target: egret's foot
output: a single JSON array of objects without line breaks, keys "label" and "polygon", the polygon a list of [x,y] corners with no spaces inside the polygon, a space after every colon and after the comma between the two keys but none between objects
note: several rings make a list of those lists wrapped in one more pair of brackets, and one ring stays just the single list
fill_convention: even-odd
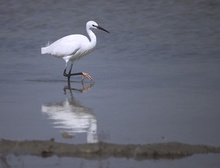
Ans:
[{"label": "egret's foot", "polygon": [[91,81],[93,81],[93,79],[88,73],[82,72],[82,82],[85,78],[85,77],[89,79]]},{"label": "egret's foot", "polygon": [[67,69],[64,69],[63,76],[68,77],[68,81],[70,81],[70,77],[73,76],[83,75],[82,76],[82,80],[81,81],[83,82],[85,78],[90,79],[88,80],[93,81],[93,79],[89,74],[84,72],[74,73],[73,74],[69,73],[67,75],[66,70]]}]

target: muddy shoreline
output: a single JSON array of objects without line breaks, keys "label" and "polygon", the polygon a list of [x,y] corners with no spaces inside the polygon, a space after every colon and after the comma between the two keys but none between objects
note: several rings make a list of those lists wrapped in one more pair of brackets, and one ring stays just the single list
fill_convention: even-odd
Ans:
[{"label": "muddy shoreline", "polygon": [[49,157],[55,155],[59,157],[73,157],[90,159],[105,158],[111,157],[122,158],[131,158],[136,160],[155,159],[175,159],[187,157],[196,154],[220,153],[220,147],[215,147],[204,145],[195,145],[187,144],[176,142],[165,143],[145,144],[116,144],[101,142],[93,144],[69,144],[56,142],[53,140],[43,141],[39,140],[23,141],[18,141],[6,140],[2,139],[0,142],[0,155],[7,155],[11,154],[18,155],[33,155],[41,157]]}]

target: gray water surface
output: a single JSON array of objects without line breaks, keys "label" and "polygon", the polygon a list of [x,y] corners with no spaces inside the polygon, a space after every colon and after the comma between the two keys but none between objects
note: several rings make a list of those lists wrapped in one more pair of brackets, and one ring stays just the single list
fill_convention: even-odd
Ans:
[{"label": "gray water surface", "polygon": [[[220,112],[220,75],[220,54],[220,21],[219,1],[215,0],[207,1],[200,0],[188,1],[164,1],[160,0],[152,1],[65,1],[2,1],[0,7],[0,53],[0,108],[0,138],[12,140],[47,140],[52,138],[59,142],[70,143],[91,143],[99,141],[128,144],[163,143],[173,141],[192,144],[202,144],[214,146],[220,146]],[[210,154],[208,155],[198,155],[179,160],[154,160],[138,161],[112,158],[100,160],[90,160],[52,157],[47,159],[43,159],[32,156],[6,156],[6,162],[12,167],[61,167],[72,167],[74,162],[74,167],[190,167],[220,167],[219,154]],[[98,40],[96,50],[92,53],[74,64],[74,71],[86,71],[96,80],[93,86],[87,80],[82,86],[80,77],[72,78],[70,91],[66,78],[62,76],[65,62],[54,57],[40,54],[40,48],[46,45],[48,41],[52,42],[63,36],[76,33],[86,34],[85,23],[89,20],[95,20],[111,34],[95,30]],[[5,166],[5,161],[1,158],[1,165]]]}]

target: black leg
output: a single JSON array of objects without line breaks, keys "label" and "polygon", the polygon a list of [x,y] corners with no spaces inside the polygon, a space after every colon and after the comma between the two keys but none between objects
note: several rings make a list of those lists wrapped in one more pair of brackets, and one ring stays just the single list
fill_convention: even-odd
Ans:
[{"label": "black leg", "polygon": [[63,76],[66,76],[67,78],[68,74],[66,74],[66,69],[64,69]]},{"label": "black leg", "polygon": [[64,76],[67,77],[68,77],[68,81],[70,81],[70,77],[73,76],[77,76],[82,75],[82,81],[83,81],[85,77],[92,81],[93,81],[93,78],[88,74],[84,72],[73,73],[71,74],[66,74],[65,70],[66,71],[65,69],[64,71]]},{"label": "black leg", "polygon": [[73,65],[74,64],[71,64],[69,72],[70,75],[72,70]]},{"label": "black leg", "polygon": [[64,68],[63,76],[68,77],[68,83],[70,80],[70,78],[73,64],[71,64],[70,69],[68,75],[66,72],[67,68],[67,64],[65,70]]},{"label": "black leg", "polygon": [[68,77],[68,83],[70,81],[70,77],[73,76],[83,75],[82,76],[82,81],[83,81],[85,77],[92,81],[93,80],[91,76],[88,74],[84,72],[73,73],[71,74],[73,64],[72,63],[68,74],[67,75],[66,70],[67,68],[64,69],[63,76]]}]

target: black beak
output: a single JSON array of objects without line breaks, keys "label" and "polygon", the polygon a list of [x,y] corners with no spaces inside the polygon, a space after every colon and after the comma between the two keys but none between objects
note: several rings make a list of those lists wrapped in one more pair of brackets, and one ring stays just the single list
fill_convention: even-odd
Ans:
[{"label": "black beak", "polygon": [[97,30],[98,29],[105,31],[105,32],[110,33],[110,32],[103,28],[99,26],[97,26]]}]

